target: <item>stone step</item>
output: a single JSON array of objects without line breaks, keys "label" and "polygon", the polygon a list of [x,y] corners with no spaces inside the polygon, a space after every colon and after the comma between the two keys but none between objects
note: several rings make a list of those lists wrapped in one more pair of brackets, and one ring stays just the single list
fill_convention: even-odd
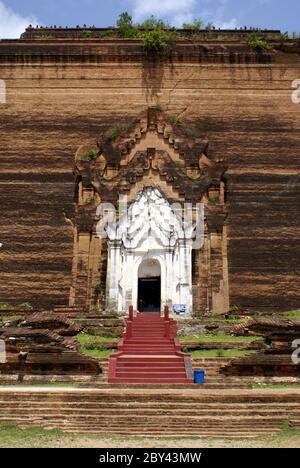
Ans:
[{"label": "stone step", "polygon": [[118,402],[123,403],[152,402],[174,405],[179,404],[208,404],[212,403],[223,404],[263,404],[280,404],[284,405],[293,404],[299,404],[299,391],[291,394],[282,392],[276,394],[271,392],[257,393],[251,390],[248,395],[245,391],[223,393],[219,391],[209,393],[193,392],[189,394],[189,390],[182,392],[179,390],[173,393],[167,389],[163,389],[165,393],[160,394],[152,389],[146,389],[142,394],[139,390],[134,394],[130,390],[122,390],[114,389],[100,390],[94,389],[87,392],[83,389],[79,389],[73,392],[73,389],[50,389],[38,390],[33,387],[31,390],[12,390],[8,391],[0,389],[0,397],[1,401],[64,401],[72,401],[83,402],[87,400],[90,402],[99,403],[110,401],[115,402],[117,397]]},{"label": "stone step", "polygon": [[144,384],[145,380],[148,383],[158,384],[158,385],[166,383],[175,383],[173,384],[180,383],[184,384],[188,381],[187,380],[186,376],[182,377],[173,377],[172,375],[168,376],[160,377],[159,376],[153,377],[146,376],[140,377],[138,375],[134,376],[130,376],[132,377],[124,376],[116,376],[116,380],[113,378],[110,379],[110,383],[125,383],[123,384],[130,383],[139,383]]},{"label": "stone step", "polygon": [[[83,401],[79,402],[70,401],[72,402],[60,402],[60,406],[61,410],[90,410],[94,412],[98,410],[103,411],[123,410],[124,411],[160,411],[177,412],[192,411],[203,412],[222,411],[222,414],[229,413],[240,413],[244,411],[251,413],[258,411],[266,411],[270,413],[285,413],[293,412],[293,414],[298,416],[300,409],[299,404],[289,404],[283,409],[277,405],[267,404],[248,404],[220,405],[219,402],[204,405],[201,403],[192,405],[188,403],[184,405],[177,403],[170,405],[159,402],[153,403],[133,402],[129,403],[125,403],[105,402],[103,407],[95,402],[87,403]],[[22,408],[29,410],[33,407],[39,409],[47,411],[53,409],[51,402],[33,401],[6,401],[0,403],[1,410],[9,409]]]},{"label": "stone step", "polygon": [[85,427],[96,427],[105,428],[103,427],[122,429],[122,427],[138,428],[155,427],[159,429],[168,428],[178,428],[184,431],[191,428],[194,430],[198,429],[206,431],[210,429],[214,430],[218,429],[222,430],[230,428],[233,429],[244,428],[248,431],[255,431],[259,428],[263,429],[282,428],[282,419],[254,418],[227,419],[207,418],[189,418],[186,422],[186,416],[179,418],[171,418],[167,416],[164,418],[160,416],[156,418],[142,415],[137,418],[131,418],[127,416],[124,420],[114,417],[99,417],[85,416],[69,417],[58,413],[44,417],[38,415],[27,418],[26,417],[6,416],[0,417],[1,422],[8,421],[21,423],[25,423],[30,421],[40,421],[44,423],[68,426],[73,425]]},{"label": "stone step", "polygon": [[[205,409],[195,408],[185,409],[139,408],[121,408],[92,407],[88,408],[84,407],[59,407],[59,414],[57,409],[48,405],[43,407],[35,407],[35,413],[34,417],[50,417],[58,414],[64,417],[70,416],[72,419],[80,417],[87,418],[103,419],[103,417],[111,419],[115,418],[119,419],[132,417],[137,418],[162,418],[164,417],[173,419],[177,419],[183,417],[189,417],[195,420],[199,420],[203,421],[207,418],[220,418],[225,421],[229,418],[232,422],[237,419],[245,421],[250,418],[254,418],[258,420],[262,418],[265,420],[270,418],[271,422],[276,419],[282,421],[282,418],[288,415],[292,416],[295,423],[299,423],[300,419],[300,410],[290,410],[288,411],[276,409],[270,410],[267,407],[259,410],[239,409],[238,410],[230,409],[232,410],[222,409],[222,415],[220,415],[220,409]],[[21,410],[23,416],[32,416],[32,408],[25,406],[10,406],[5,409],[1,407],[1,411],[6,417],[9,416],[15,417],[16,411]],[[87,414],[88,410],[92,414]],[[122,415],[119,414],[122,409]]]},{"label": "stone step", "polygon": [[142,388],[137,388],[135,393],[130,389],[114,389],[101,390],[93,389],[89,390],[81,389],[36,389],[33,387],[29,390],[13,388],[8,390],[0,388],[0,397],[1,401],[47,401],[63,402],[68,401],[84,402],[87,401],[97,404],[105,404],[116,401],[124,403],[132,403],[137,405],[140,402],[154,402],[172,404],[198,404],[217,403],[221,405],[232,404],[251,404],[253,403],[285,405],[293,403],[299,404],[299,390],[291,390],[290,393],[278,391],[266,391],[244,390],[232,392],[228,391],[224,392],[218,391],[203,393],[193,386],[193,390],[181,389],[164,390],[164,392],[157,392],[157,386],[152,389]]},{"label": "stone step", "polygon": [[178,420],[172,420],[168,421],[168,417],[164,422],[160,417],[157,421],[148,417],[144,419],[142,416],[138,419],[129,420],[129,419],[119,422],[117,418],[111,420],[109,419],[98,418],[96,421],[91,418],[73,418],[69,420],[57,416],[57,419],[47,418],[47,423],[54,423],[58,425],[70,426],[93,427],[113,429],[113,428],[120,429],[124,426],[131,429],[138,428],[146,429],[147,428],[156,428],[160,430],[175,428],[184,432],[187,431],[206,430],[204,431],[212,430],[245,429],[249,432],[253,431],[254,433],[258,428],[268,430],[281,428],[282,424],[281,420],[271,422],[264,420],[260,421],[256,420],[231,421],[233,422],[220,420],[221,421],[207,420],[203,419],[198,421],[189,421],[185,424],[184,419]]},{"label": "stone step", "polygon": [[[152,314],[146,313],[140,313],[130,321],[126,320],[126,328],[124,336],[118,346],[119,353],[111,356],[109,361],[108,376],[109,383],[115,383],[124,384],[128,383],[147,384],[189,384],[193,382],[191,369],[192,365],[188,354],[184,357],[178,353],[178,344],[171,337],[175,335],[176,324],[173,320],[167,321],[162,318],[159,313]],[[119,362],[124,360],[124,356],[128,361],[128,355],[132,355],[135,358],[139,357],[140,359],[135,361],[136,365],[131,368],[126,366],[119,367]],[[162,357],[170,357],[175,358],[180,364],[179,369],[175,370],[173,366],[169,370],[167,358],[162,361]],[[155,367],[155,371],[148,366]],[[155,366],[149,364],[155,362]]]},{"label": "stone step", "polygon": [[137,363],[136,361],[132,362],[132,360],[124,360],[119,359],[118,363],[119,367],[122,367],[130,369],[135,369],[144,368],[142,369],[150,368],[148,369],[159,368],[161,369],[166,368],[175,368],[180,367],[184,368],[184,366],[181,359],[177,361],[178,360],[169,360],[166,362],[160,362],[156,361],[152,362],[150,360],[148,361],[141,362]]},{"label": "stone step", "polygon": [[[166,435],[153,431],[149,435],[149,432],[144,432],[139,429],[138,433],[133,433],[129,431],[109,431],[113,434],[121,436],[127,437],[134,435],[135,438],[154,438],[156,439],[162,437],[162,438],[166,437],[170,438],[175,437],[185,438],[189,439],[202,437],[200,438],[227,439],[235,439],[240,440],[241,438],[246,439],[252,439],[256,438],[260,435],[266,434],[261,432],[249,433],[245,431],[239,431],[238,435],[231,432],[228,434],[225,433],[221,435],[217,433],[212,433],[200,432],[196,433],[190,432],[188,434],[184,434],[180,432],[176,432],[168,431]],[[86,433],[102,435],[102,434],[107,435],[107,431],[95,430],[91,429],[87,429],[83,431],[79,429],[75,428],[65,428],[63,432],[80,433]],[[54,429],[50,425],[49,429]],[[270,433],[274,434],[275,430]]]},{"label": "stone step", "polygon": [[186,375],[185,371],[178,371],[158,372],[160,371],[152,372],[143,372],[142,370],[130,372],[126,371],[120,371],[117,367],[116,374],[117,378],[121,380],[124,379],[135,379],[139,381],[139,379],[147,379],[147,381],[151,381],[153,379],[161,379],[162,381],[165,379],[174,379],[174,381],[179,378],[181,380],[182,378],[185,382],[186,380]]},{"label": "stone step", "polygon": [[153,356],[149,357],[149,356],[138,355],[134,356],[124,354],[120,356],[118,360],[121,362],[142,363],[150,363],[154,362],[159,363],[179,362],[183,361],[181,357],[176,355],[168,356]]},{"label": "stone step", "polygon": [[163,368],[145,367],[133,368],[129,368],[117,366],[116,372],[120,375],[123,374],[130,376],[130,375],[134,375],[141,374],[141,373],[150,375],[155,373],[156,374],[160,374],[161,376],[180,373],[181,374],[186,375],[185,369],[182,365],[182,367]]}]

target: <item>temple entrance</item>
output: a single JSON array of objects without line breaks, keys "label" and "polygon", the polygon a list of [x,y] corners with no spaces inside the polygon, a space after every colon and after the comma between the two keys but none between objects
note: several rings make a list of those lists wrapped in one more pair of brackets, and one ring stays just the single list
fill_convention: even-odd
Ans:
[{"label": "temple entrance", "polygon": [[122,311],[127,311],[129,306],[133,305],[134,309],[145,311],[160,311],[163,304],[183,304],[188,312],[192,308],[192,270],[191,266],[192,238],[195,228],[188,223],[184,225],[181,217],[172,208],[168,201],[157,188],[149,187],[142,189],[138,194],[136,199],[116,223],[100,220],[97,226],[99,237],[105,232],[109,238],[108,245],[107,274],[107,308]]},{"label": "temple entrance", "polygon": [[161,307],[161,270],[160,263],[155,259],[145,259],[140,265],[138,271],[138,310],[141,312],[156,312],[160,311]]},{"label": "temple entrance", "polygon": [[161,307],[161,281],[160,277],[139,278],[138,283],[138,308],[140,312],[159,312]]}]

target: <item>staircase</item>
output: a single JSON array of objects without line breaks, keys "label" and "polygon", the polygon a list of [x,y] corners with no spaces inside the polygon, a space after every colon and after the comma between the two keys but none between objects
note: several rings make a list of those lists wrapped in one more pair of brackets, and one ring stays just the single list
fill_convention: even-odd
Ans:
[{"label": "staircase", "polygon": [[184,384],[193,383],[193,376],[191,360],[190,356],[181,352],[179,343],[176,338],[176,322],[169,318],[169,310],[167,305],[164,310],[164,317],[161,317],[159,313],[152,312],[140,313],[134,316],[132,306],[129,310],[129,317],[126,321],[126,327],[124,335],[118,346],[118,352],[109,358],[108,383],[161,384]]},{"label": "staircase", "polygon": [[67,432],[92,433],[106,435],[119,435],[135,437],[213,437],[242,439],[274,434],[281,431],[284,422],[289,421],[291,428],[300,428],[300,390],[218,390],[200,391],[196,386],[192,389],[149,389],[145,388],[131,389],[102,389],[46,388],[31,387],[30,389],[11,387],[0,387],[0,423],[11,423],[23,428],[38,426],[48,429],[60,429]]}]

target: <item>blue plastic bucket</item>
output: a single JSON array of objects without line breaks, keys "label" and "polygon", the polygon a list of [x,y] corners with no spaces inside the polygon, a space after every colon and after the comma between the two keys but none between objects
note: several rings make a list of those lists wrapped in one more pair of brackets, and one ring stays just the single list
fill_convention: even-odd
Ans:
[{"label": "blue plastic bucket", "polygon": [[205,371],[203,370],[194,370],[194,383],[197,384],[203,384],[205,381]]}]

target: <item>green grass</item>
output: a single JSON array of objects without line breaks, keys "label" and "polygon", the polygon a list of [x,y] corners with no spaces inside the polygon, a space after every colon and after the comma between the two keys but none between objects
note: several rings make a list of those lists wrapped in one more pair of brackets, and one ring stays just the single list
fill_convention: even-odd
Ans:
[{"label": "green grass", "polygon": [[113,139],[118,137],[121,133],[127,130],[128,130],[129,126],[128,124],[120,123],[118,124],[116,124],[109,128],[106,133],[106,138],[109,140],[113,140]]},{"label": "green grass", "polygon": [[109,349],[88,349],[84,347],[81,347],[80,350],[81,353],[88,356],[99,358],[108,358],[114,351],[115,350]]},{"label": "green grass", "polygon": [[117,349],[117,344],[119,340],[118,338],[112,338],[104,336],[97,335],[93,335],[81,333],[76,336],[80,343],[80,352],[85,355],[93,357],[104,358],[108,358],[113,351],[111,345],[107,347],[107,343],[112,343],[113,347]]},{"label": "green grass", "polygon": [[267,383],[258,383],[254,382],[256,383],[251,383],[252,388],[255,389],[296,389],[300,388],[300,385],[288,384],[289,383],[285,384]]},{"label": "green grass", "polygon": [[82,155],[81,160],[81,161],[85,162],[89,162],[94,161],[96,160],[98,155],[96,150],[92,149],[89,150],[88,150]]},{"label": "green grass", "polygon": [[[0,448],[55,448],[76,448],[83,447],[87,448],[122,447],[138,447],[142,446],[145,448],[156,447],[161,448],[178,447],[190,447],[195,448],[212,447],[219,448],[221,436],[215,439],[211,438],[207,439],[203,438],[192,437],[188,439],[182,439],[178,437],[166,437],[151,439],[144,437],[142,439],[131,436],[124,437],[111,434],[103,435],[64,433],[58,429],[46,430],[37,426],[25,429],[21,429],[12,424],[6,423],[0,423]],[[238,441],[227,439],[222,441],[222,446],[231,447],[249,448],[260,447],[300,447],[300,430],[289,428],[289,421],[283,421],[281,430],[278,434],[271,436],[260,436],[251,440],[241,437]]]},{"label": "green grass", "polygon": [[296,310],[292,311],[289,311],[282,314],[285,317],[293,319],[299,319],[300,321],[300,310]]},{"label": "green grass", "polygon": [[91,343],[100,343],[100,344],[108,342],[113,342],[118,343],[119,339],[120,338],[98,335],[94,335],[86,333],[79,333],[76,337],[82,345],[87,345]]},{"label": "green grass", "polygon": [[223,323],[241,323],[247,320],[246,317],[242,316],[230,315],[226,320],[224,317],[216,316],[205,317],[205,320],[212,322]]},{"label": "green grass", "polygon": [[0,303],[0,311],[12,309],[12,306],[10,304],[6,303]]},{"label": "green grass", "polygon": [[194,358],[234,358],[243,357],[253,353],[257,351],[249,350],[245,350],[231,349],[227,350],[219,349],[214,349],[212,350],[198,350],[189,352],[190,355]]},{"label": "green grass", "polygon": [[277,434],[273,436],[269,436],[267,439],[267,445],[277,447],[299,448],[300,446],[300,429],[294,429],[289,426],[289,421],[283,421],[281,431]]},{"label": "green grass", "polygon": [[34,426],[30,428],[26,429],[21,429],[12,424],[6,423],[0,425],[0,447],[29,447],[34,446],[34,442],[37,442],[38,446],[48,445],[51,441],[58,438],[61,438],[65,435],[59,430],[45,430],[39,427]]},{"label": "green grass", "polygon": [[18,318],[21,316],[11,315],[0,315],[0,323],[1,321],[14,320],[18,317]]},{"label": "green grass", "polygon": [[[80,352],[85,355],[103,359],[108,358],[111,354],[117,348],[118,338],[111,338],[98,335],[82,334],[83,333],[76,335],[80,343]],[[241,342],[246,343],[250,343],[260,339],[260,337],[254,336],[250,337],[225,335],[195,335],[179,337],[184,349],[184,341],[225,342],[229,342],[236,343]],[[221,357],[241,357],[251,353],[251,350],[244,350],[232,349],[228,350],[218,349],[213,349],[211,350],[202,350],[192,351],[190,354],[194,357]],[[107,346],[107,343],[112,343],[114,348]]]},{"label": "green grass", "polygon": [[261,337],[257,336],[235,336],[223,334],[219,335],[208,334],[204,334],[202,335],[192,335],[179,337],[179,340],[183,342],[186,341],[191,341],[214,342],[233,342],[233,343],[237,342],[250,343],[261,339]]},{"label": "green grass", "polygon": [[254,49],[258,51],[262,51],[271,50],[273,49],[273,46],[267,42],[267,41],[260,37],[255,33],[252,33],[248,40],[249,45]]}]

